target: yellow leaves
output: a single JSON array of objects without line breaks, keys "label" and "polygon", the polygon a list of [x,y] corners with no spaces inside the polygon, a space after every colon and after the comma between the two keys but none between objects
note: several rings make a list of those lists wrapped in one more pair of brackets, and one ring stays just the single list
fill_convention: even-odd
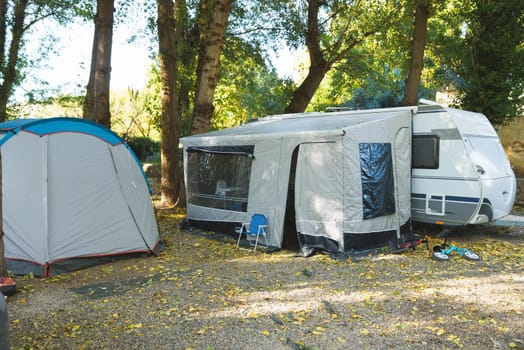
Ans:
[{"label": "yellow leaves", "polygon": [[197,330],[195,333],[199,335],[204,335],[208,333],[216,334],[216,332],[214,326],[206,326]]},{"label": "yellow leaves", "polygon": [[324,333],[327,329],[326,327],[320,326],[316,326],[312,332],[311,333],[316,335],[320,335],[324,334]]},{"label": "yellow leaves", "polygon": [[369,329],[363,328],[361,329],[360,330],[360,334],[365,335],[363,336],[368,336],[372,333],[368,330]]},{"label": "yellow leaves", "polygon": [[442,328],[440,327],[436,327],[428,326],[425,328],[433,332],[437,335],[440,336],[444,334],[445,332],[446,331]]},{"label": "yellow leaves", "polygon": [[358,319],[362,318],[362,316],[355,312],[353,312],[351,316],[353,319]]},{"label": "yellow leaves", "polygon": [[161,311],[160,314],[162,316],[167,316],[167,317],[171,316],[171,314],[178,311],[178,308],[174,307],[172,308],[171,308],[167,310]]},{"label": "yellow leaves", "polygon": [[457,346],[461,348],[463,347],[463,345],[460,338],[454,335],[449,335],[447,338],[447,340],[453,343]]},{"label": "yellow leaves", "polygon": [[370,269],[360,273],[359,276],[359,277],[363,278],[368,281],[370,281],[376,279],[377,275],[372,269]]},{"label": "yellow leaves", "polygon": [[305,320],[305,318],[297,316],[293,318],[293,322],[292,323],[296,325],[302,325],[302,324]]},{"label": "yellow leaves", "polygon": [[79,350],[85,350],[89,348],[88,346],[89,346],[91,342],[90,340],[86,340],[78,349]]},{"label": "yellow leaves", "polygon": [[520,339],[514,338],[508,344],[511,349],[524,349],[524,341]]},{"label": "yellow leaves", "polygon": [[304,342],[302,341],[295,341],[288,338],[286,341],[286,342],[292,349],[301,350],[306,349],[306,346]]},{"label": "yellow leaves", "polygon": [[[326,344],[326,348],[350,349],[372,340],[376,348],[399,341],[409,341],[406,347],[439,348],[465,348],[473,335],[480,335],[474,342],[481,348],[489,348],[490,335],[504,348],[519,349],[523,345],[515,339],[515,325],[511,321],[523,317],[524,312],[514,300],[519,291],[510,287],[519,283],[523,264],[519,265],[512,251],[509,246],[492,242],[490,249],[478,250],[487,259],[472,265],[457,257],[448,265],[431,261],[424,246],[392,259],[385,255],[382,259],[369,258],[356,262],[340,263],[324,255],[305,261],[295,259],[292,253],[254,254],[235,249],[236,240],[214,241],[176,232],[177,236],[160,257],[146,260],[133,260],[97,268],[97,276],[67,281],[57,279],[56,284],[67,290],[70,286],[91,283],[99,284],[100,297],[94,301],[86,294],[78,296],[73,305],[84,312],[80,316],[63,301],[47,314],[49,329],[43,331],[44,320],[38,319],[41,338],[29,334],[44,345],[55,333],[57,338],[76,337],[68,340],[78,348],[95,333],[105,334],[108,345],[114,337],[120,344],[129,332],[135,340],[142,333],[153,336],[167,330],[173,334],[180,329],[180,349],[202,349],[219,343],[217,339],[225,338],[237,329],[248,329],[250,336],[268,346],[288,341],[289,349],[310,349],[308,345]],[[19,311],[37,305],[39,286],[48,282],[38,280],[30,281],[25,279],[23,292],[10,300],[14,310],[11,328],[20,340],[23,329],[32,327],[32,322]],[[94,322],[86,322],[84,317],[92,308],[100,317]],[[481,244],[475,242],[459,243],[476,251]],[[24,342],[17,339],[16,348],[22,348]],[[94,339],[86,348],[91,348],[97,343]],[[514,273],[504,274],[510,267]],[[489,295],[480,293],[489,288]],[[358,337],[362,343],[351,341]],[[71,325],[64,330],[64,322]]]},{"label": "yellow leaves", "polygon": [[[459,347],[463,347],[461,340],[458,336],[452,334],[448,334],[446,338],[446,340],[451,342],[457,346]],[[435,335],[439,336],[443,336],[446,332],[445,328],[440,327],[426,326],[425,328],[428,330],[432,331]]]},{"label": "yellow leaves", "polygon": [[402,330],[404,330],[408,328],[408,325],[405,323],[397,323],[393,326],[396,328]]},{"label": "yellow leaves", "polygon": [[124,327],[128,330],[140,329],[144,326],[143,325],[142,323],[132,323],[134,324],[129,324]]},{"label": "yellow leaves", "polygon": [[478,320],[478,323],[482,326],[492,325],[496,325],[497,323],[498,322],[494,319],[490,318],[482,318]]},{"label": "yellow leaves", "polygon": [[64,330],[64,335],[68,337],[74,338],[80,334],[81,332],[81,326],[76,324],[74,325],[70,323],[69,323],[65,325]]},{"label": "yellow leaves", "polygon": [[101,271],[107,274],[113,273],[114,269],[114,266],[110,265],[106,266],[105,266],[101,268]]},{"label": "yellow leaves", "polygon": [[325,300],[323,300],[322,303],[323,303],[325,307],[327,312],[330,314],[331,318],[335,319],[338,318],[338,315],[333,306],[329,301]]}]

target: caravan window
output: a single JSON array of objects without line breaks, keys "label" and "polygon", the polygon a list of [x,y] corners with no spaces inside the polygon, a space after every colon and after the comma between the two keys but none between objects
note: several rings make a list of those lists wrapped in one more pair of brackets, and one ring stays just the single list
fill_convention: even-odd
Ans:
[{"label": "caravan window", "polygon": [[394,182],[391,143],[359,143],[362,190],[363,212],[363,219],[370,219],[395,213],[396,210],[395,205]]},{"label": "caravan window", "polygon": [[210,147],[191,147],[187,149],[187,154],[188,160],[187,164],[188,188],[188,201],[192,204],[206,207],[247,212],[249,185],[254,146],[212,146]]},{"label": "caravan window", "polygon": [[412,144],[412,168],[425,169],[439,169],[439,135],[413,135]]}]

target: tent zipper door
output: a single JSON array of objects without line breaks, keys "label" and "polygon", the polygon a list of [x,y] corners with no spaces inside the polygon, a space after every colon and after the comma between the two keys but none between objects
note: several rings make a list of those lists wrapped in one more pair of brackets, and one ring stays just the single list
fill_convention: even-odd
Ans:
[{"label": "tent zipper door", "polygon": [[314,142],[300,144],[296,168],[295,183],[295,208],[297,233],[308,236],[310,240],[321,242],[336,242],[338,248],[343,247],[343,184],[342,165],[340,161],[341,145],[335,142]]}]

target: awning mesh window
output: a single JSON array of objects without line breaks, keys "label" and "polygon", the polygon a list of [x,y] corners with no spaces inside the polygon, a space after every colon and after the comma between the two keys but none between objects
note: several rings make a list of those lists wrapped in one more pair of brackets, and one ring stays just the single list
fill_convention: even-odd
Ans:
[{"label": "awning mesh window", "polygon": [[370,219],[395,213],[394,183],[392,157],[391,143],[359,143],[362,187],[363,215],[363,219]]},{"label": "awning mesh window", "polygon": [[247,211],[249,184],[254,146],[218,146],[216,147],[192,147],[187,150],[188,161],[187,165],[188,187],[188,201],[192,204],[207,207],[237,211]]}]

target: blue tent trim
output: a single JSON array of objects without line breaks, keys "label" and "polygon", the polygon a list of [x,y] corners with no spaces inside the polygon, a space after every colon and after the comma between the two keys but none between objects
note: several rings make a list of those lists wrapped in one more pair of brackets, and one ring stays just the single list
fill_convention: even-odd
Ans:
[{"label": "blue tent trim", "polygon": [[[83,133],[97,137],[110,144],[113,145],[124,143],[120,137],[110,130],[103,126],[92,121],[83,119],[66,117],[53,117],[55,118],[39,119],[20,119],[8,121],[0,124],[0,132],[11,132],[16,134],[21,131],[30,132],[42,136],[54,133],[69,132]],[[0,143],[4,143],[2,139]]]},{"label": "blue tent trim", "polygon": [[[1,123],[0,122],[0,147],[13,136],[22,131],[32,133],[41,136],[65,132],[80,133],[90,135],[96,137],[113,146],[123,143],[132,155],[141,170],[146,182],[149,192],[152,192],[148,179],[142,169],[141,163],[132,149],[115,133],[109,129],[95,122],[84,119],[68,117],[52,117],[54,118],[35,119],[33,118],[12,120]],[[6,133],[2,138],[2,133]]]}]

